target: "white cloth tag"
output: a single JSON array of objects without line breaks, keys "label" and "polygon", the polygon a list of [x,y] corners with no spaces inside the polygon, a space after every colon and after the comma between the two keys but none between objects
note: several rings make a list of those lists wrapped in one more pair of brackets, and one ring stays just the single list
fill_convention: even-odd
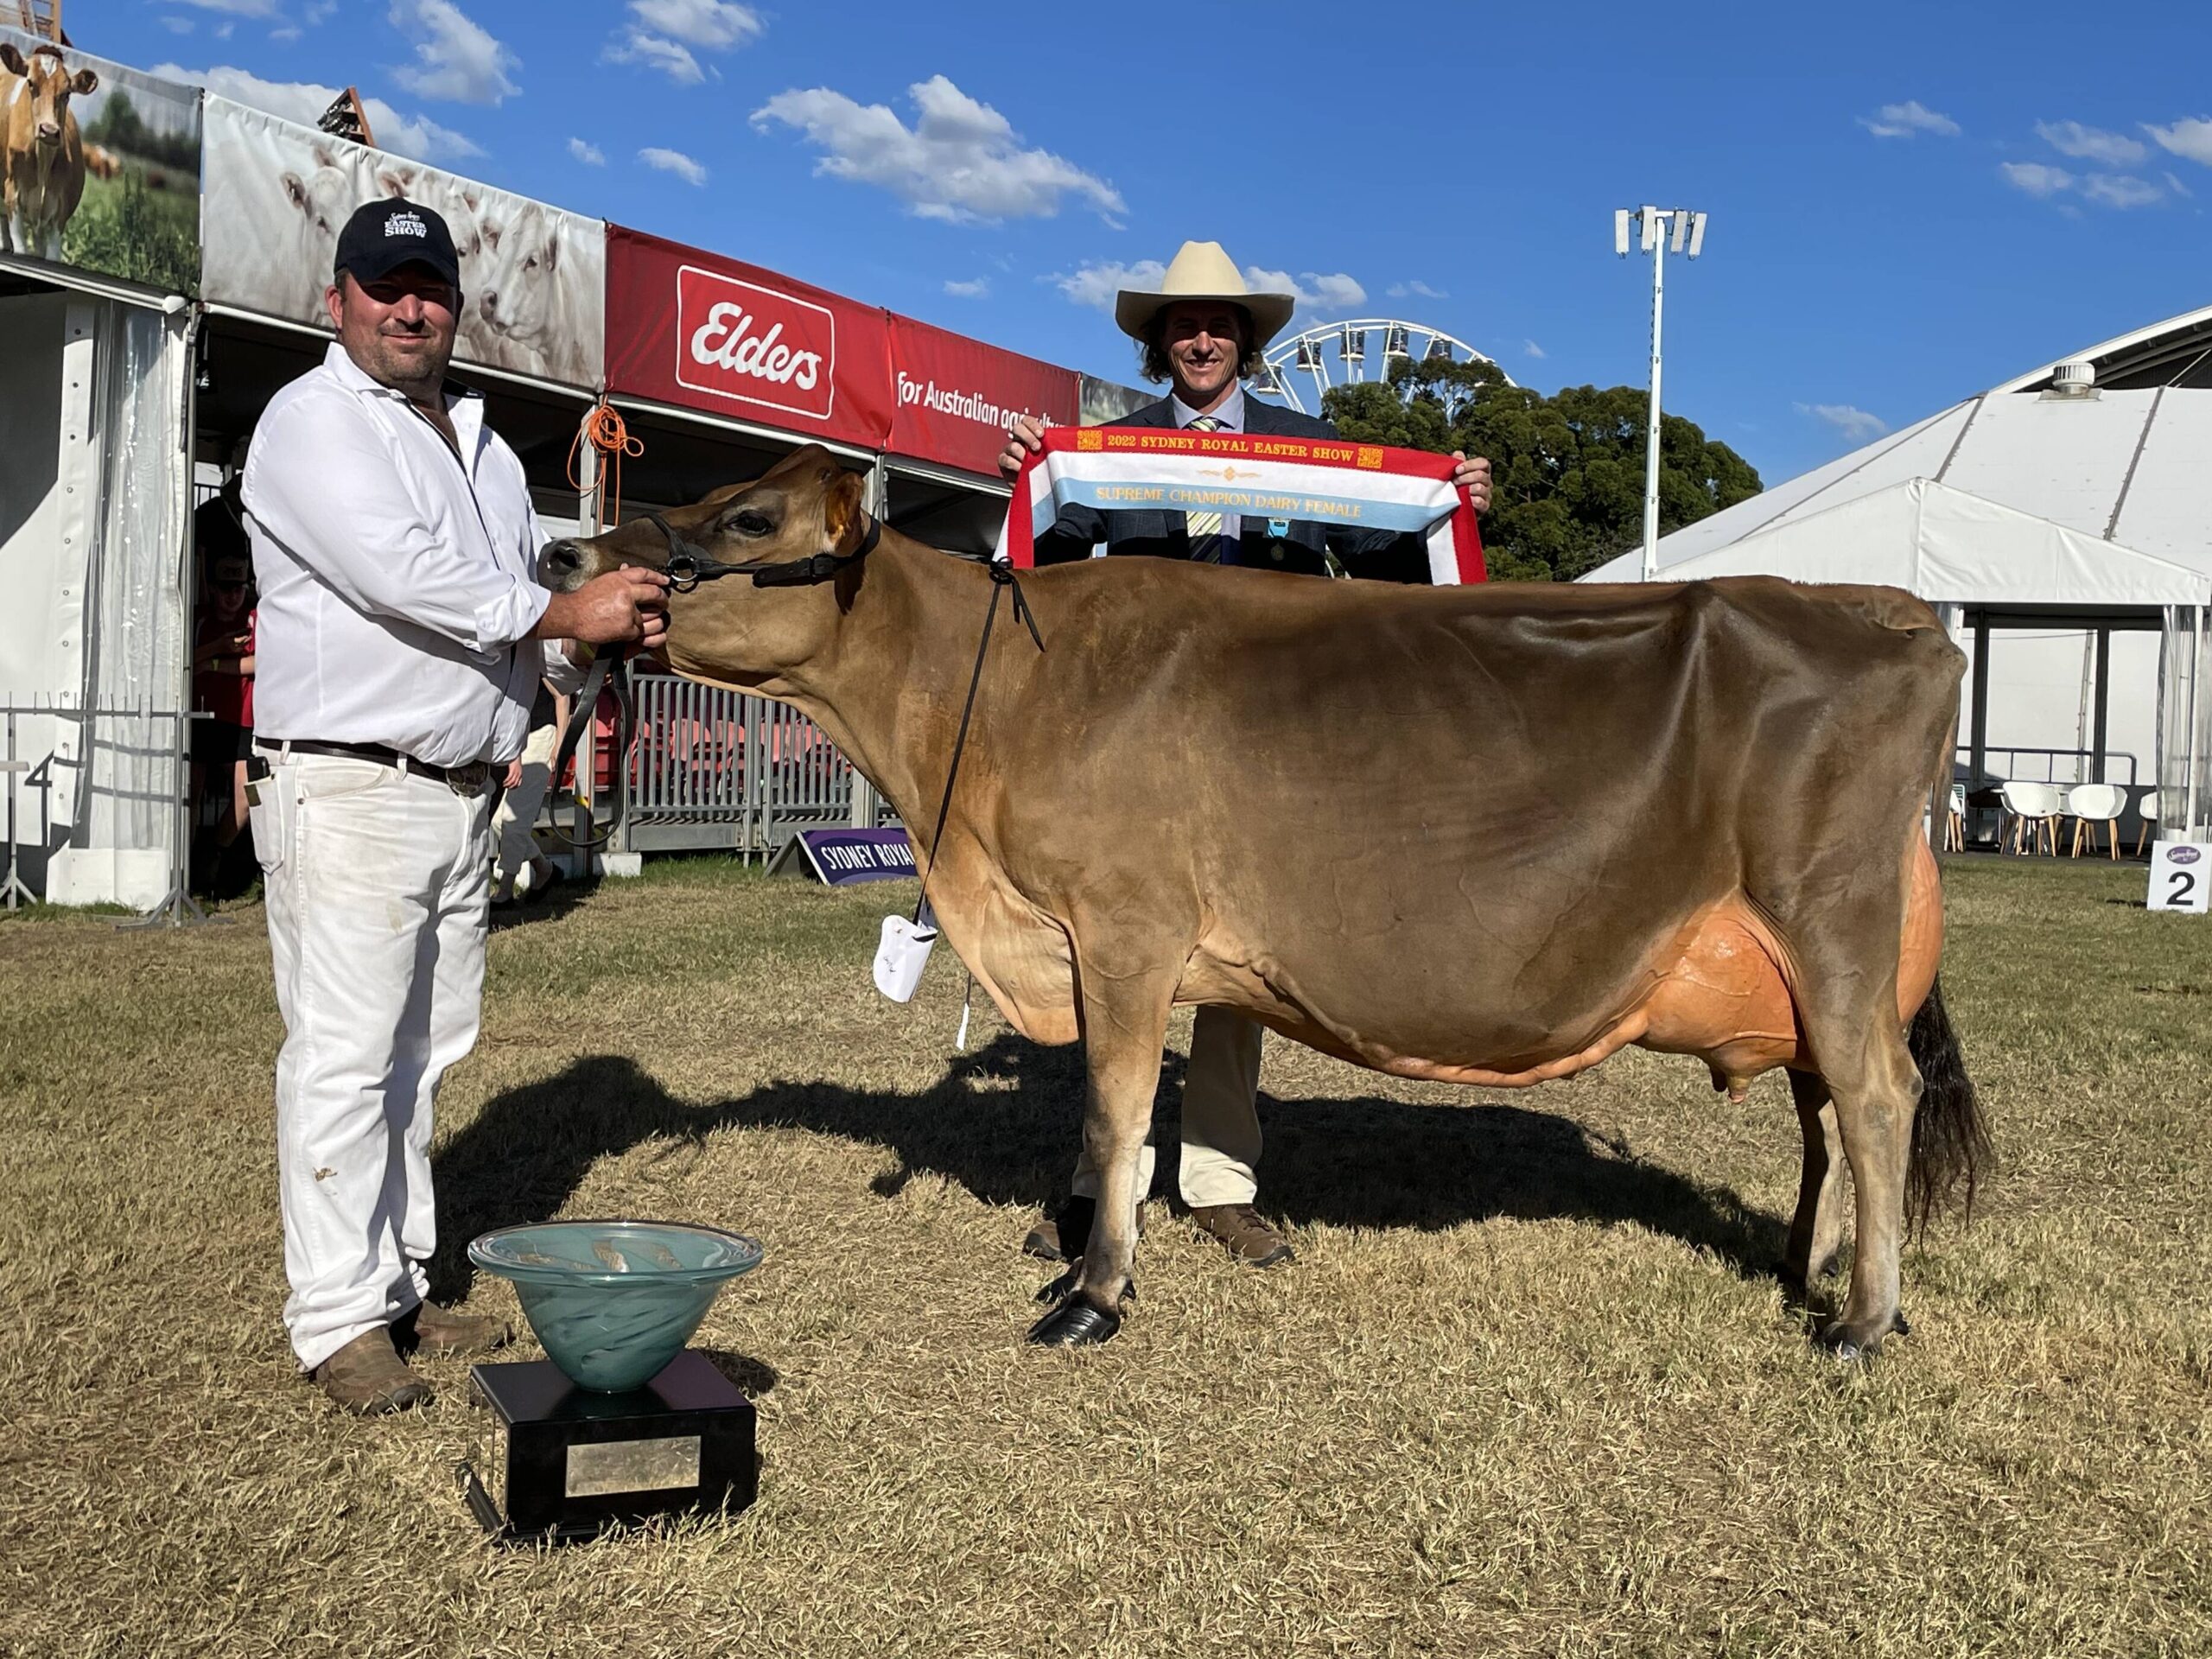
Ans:
[{"label": "white cloth tag", "polygon": [[958,1052],[966,1053],[974,981],[971,974],[968,978],[963,997],[961,1016],[956,1038],[956,1048]]},{"label": "white cloth tag", "polygon": [[903,1004],[912,1001],[938,935],[936,929],[917,925],[904,916],[893,914],[884,918],[879,948],[874,961],[874,982],[878,990],[891,1000]]}]

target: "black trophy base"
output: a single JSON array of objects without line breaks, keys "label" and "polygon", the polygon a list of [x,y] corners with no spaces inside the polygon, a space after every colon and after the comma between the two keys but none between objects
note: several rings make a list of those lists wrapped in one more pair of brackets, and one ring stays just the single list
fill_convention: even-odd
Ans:
[{"label": "black trophy base", "polygon": [[702,1356],[686,1350],[644,1386],[620,1395],[600,1394],[579,1389],[549,1360],[472,1366],[472,1391],[497,1420],[486,1470],[463,1465],[463,1491],[477,1519],[495,1538],[514,1541],[573,1541],[662,1516],[743,1510],[757,1496],[755,1412],[743,1394]]}]

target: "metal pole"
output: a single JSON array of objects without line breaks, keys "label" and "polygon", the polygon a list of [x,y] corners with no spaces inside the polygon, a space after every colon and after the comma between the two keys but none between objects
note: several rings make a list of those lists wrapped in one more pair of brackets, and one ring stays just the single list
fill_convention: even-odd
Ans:
[{"label": "metal pole", "polygon": [[[848,823],[855,829],[874,829],[878,815],[878,802],[875,789],[856,768],[850,768],[851,786]],[[882,457],[877,457],[868,474],[864,499],[867,510],[881,523],[887,512],[887,474]]]},{"label": "metal pole", "polygon": [[1667,239],[1655,208],[1644,207],[1643,229],[1653,243],[1653,283],[1647,451],[1642,580],[1655,581],[1657,574],[1656,545],[1658,532],[1663,263],[1667,250]]},{"label": "metal pole", "polygon": [[2184,746],[2187,759],[2182,839],[2195,840],[2199,796],[2199,766],[2204,757],[2200,752],[2198,728],[2199,683],[2204,664],[2205,607],[2194,606]]},{"label": "metal pole", "polygon": [[2106,752],[2108,737],[2110,628],[2099,628],[2095,634],[2093,744],[2091,771],[2092,781],[2106,783]]}]

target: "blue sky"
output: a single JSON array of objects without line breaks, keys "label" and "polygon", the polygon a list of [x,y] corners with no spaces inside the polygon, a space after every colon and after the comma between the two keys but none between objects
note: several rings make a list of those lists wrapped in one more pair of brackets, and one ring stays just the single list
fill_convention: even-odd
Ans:
[{"label": "blue sky", "polygon": [[2211,301],[2212,7],[2168,0],[2125,8],[2039,3],[1774,5],[1220,4],[734,3],[722,0],[111,0],[68,8],[79,44],[131,65],[204,71],[217,89],[289,111],[323,86],[359,84],[388,146],[556,204],[734,255],[1040,357],[1127,381],[1135,365],[1105,309],[1120,274],[1202,236],[1312,296],[1300,316],[1400,315],[1466,339],[1532,386],[1644,382],[1649,268],[1612,257],[1611,210],[1649,200],[1712,214],[1705,257],[1669,264],[1666,404],[1744,452],[1770,484],[2065,351]]}]

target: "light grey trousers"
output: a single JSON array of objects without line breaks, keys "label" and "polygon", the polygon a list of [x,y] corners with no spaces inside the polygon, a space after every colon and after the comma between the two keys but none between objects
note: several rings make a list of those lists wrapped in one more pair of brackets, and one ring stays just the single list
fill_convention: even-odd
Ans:
[{"label": "light grey trousers", "polygon": [[[1252,1203],[1256,1192],[1255,1168],[1262,1152],[1262,1135],[1255,1109],[1264,1027],[1233,1010],[1202,1006],[1197,1011],[1182,1104],[1179,1187],[1183,1200],[1192,1208]],[[1087,1149],[1077,1163],[1071,1190],[1075,1195],[1096,1199],[1100,1173],[1090,1164]],[[1141,1195],[1151,1190],[1156,1152],[1148,1141],[1141,1150],[1137,1190]]]}]

